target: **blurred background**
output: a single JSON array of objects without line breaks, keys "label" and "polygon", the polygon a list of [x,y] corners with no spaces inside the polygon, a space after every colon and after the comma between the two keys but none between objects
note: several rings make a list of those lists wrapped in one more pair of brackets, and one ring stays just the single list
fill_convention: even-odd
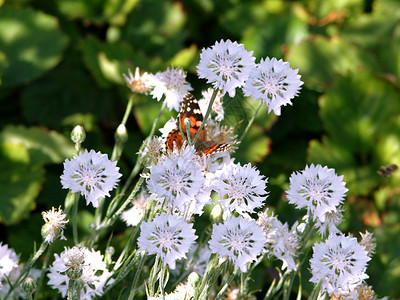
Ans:
[{"label": "blurred background", "polygon": [[[67,191],[61,189],[62,161],[73,154],[74,148],[69,138],[70,132],[76,124],[83,125],[88,136],[82,147],[110,154],[114,143],[114,132],[122,118],[130,93],[121,74],[136,69],[156,73],[171,66],[184,68],[197,98],[208,86],[195,75],[200,51],[222,39],[242,42],[248,51],[253,51],[257,61],[267,56],[287,60],[293,68],[298,68],[304,84],[299,97],[293,99],[293,106],[284,107],[279,118],[262,110],[245,140],[235,155],[237,161],[254,163],[269,180],[267,205],[275,210],[281,221],[291,224],[303,214],[287,203],[284,193],[291,173],[312,163],[326,165],[342,175],[349,191],[345,206],[345,220],[340,228],[355,235],[366,230],[374,233],[377,245],[376,252],[368,267],[369,281],[380,297],[400,298],[400,184],[400,171],[378,173],[381,167],[400,163],[400,0],[312,0],[308,1],[202,0],[58,0],[52,1],[2,0],[0,7],[0,239],[21,254],[21,260],[26,260],[32,252],[34,243],[41,244],[40,228],[43,224],[41,212],[63,204]],[[127,125],[129,138],[119,165],[123,174],[127,175],[134,163],[139,146],[148,133],[161,104],[147,96],[137,96],[135,106]],[[226,124],[234,127],[237,134],[242,131],[257,106],[239,92],[233,100],[225,95]],[[86,232],[93,213],[82,201],[80,232]],[[252,283],[254,289],[262,289],[271,279],[263,276]],[[177,112],[166,112],[162,117],[160,126],[172,116]],[[312,288],[304,275],[305,295]],[[115,239],[122,245],[126,237],[122,232]],[[306,262],[305,275],[309,266]]]}]

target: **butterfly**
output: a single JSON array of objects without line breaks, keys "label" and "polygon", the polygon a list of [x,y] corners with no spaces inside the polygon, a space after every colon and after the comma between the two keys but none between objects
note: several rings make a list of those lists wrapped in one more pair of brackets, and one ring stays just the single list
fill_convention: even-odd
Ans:
[{"label": "butterfly", "polygon": [[387,177],[391,176],[393,172],[395,172],[398,168],[399,167],[395,164],[391,164],[391,165],[382,166],[377,170],[378,175],[385,177]]},{"label": "butterfly", "polygon": [[[195,136],[199,130],[203,121],[203,115],[200,109],[197,99],[190,93],[189,93],[183,98],[181,110],[177,118],[177,128],[173,129],[167,136],[166,145],[167,150],[173,150],[174,146],[180,149],[185,141],[178,127],[181,126],[182,130],[186,137],[186,130],[184,122],[187,117],[190,121],[190,140],[193,140]],[[198,155],[208,154],[216,152],[220,152],[228,150],[231,146],[229,144],[225,144],[217,143],[211,140],[207,140],[207,134],[205,126],[204,125],[194,146]]]}]

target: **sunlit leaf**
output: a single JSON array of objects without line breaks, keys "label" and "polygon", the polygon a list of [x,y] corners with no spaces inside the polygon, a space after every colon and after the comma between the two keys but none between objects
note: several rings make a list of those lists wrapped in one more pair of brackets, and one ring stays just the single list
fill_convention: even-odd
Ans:
[{"label": "sunlit leaf", "polygon": [[5,6],[0,9],[0,48],[2,52],[0,56],[0,73],[2,85],[8,86],[20,84],[36,78],[59,63],[68,40],[59,28],[57,19],[38,11],[28,8],[13,8]]}]

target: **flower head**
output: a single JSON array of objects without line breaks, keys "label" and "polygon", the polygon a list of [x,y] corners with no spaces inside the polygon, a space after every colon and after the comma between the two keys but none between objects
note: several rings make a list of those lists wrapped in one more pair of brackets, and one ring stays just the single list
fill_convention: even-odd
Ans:
[{"label": "flower head", "polygon": [[64,229],[69,220],[66,220],[66,216],[63,212],[60,206],[57,211],[53,206],[52,210],[46,212],[42,212],[42,216],[46,223],[42,228],[42,234],[46,242],[52,243],[55,239],[59,237],[62,239],[66,239],[63,234]]},{"label": "flower head", "polygon": [[103,294],[103,289],[107,281],[111,283],[114,279],[109,279],[112,274],[107,270],[105,262],[103,260],[103,255],[100,254],[100,251],[89,250],[88,248],[82,248],[80,249],[76,247],[70,248],[66,247],[64,251],[59,255],[55,253],[55,260],[50,267],[49,280],[49,285],[58,290],[64,298],[67,292],[70,278],[72,273],[82,282],[84,287],[81,292],[81,299],[91,299],[96,296],[99,296]]},{"label": "flower head", "polygon": [[287,196],[289,203],[296,204],[299,209],[303,207],[307,209],[309,215],[315,220],[318,218],[321,222],[325,222],[326,215],[327,213],[336,212],[344,200],[345,195],[348,190],[343,181],[343,175],[341,176],[336,175],[334,169],[329,169],[320,165],[314,166],[312,163],[310,167],[306,166],[304,171],[292,174],[290,178],[290,187],[287,192]]},{"label": "flower head", "polygon": [[231,163],[232,164],[225,165],[222,170],[216,172],[216,176],[219,180],[214,182],[214,188],[221,199],[219,200],[224,210],[235,211],[242,213],[253,213],[255,208],[261,207],[266,199],[268,193],[264,190],[266,189],[267,179],[261,175],[259,171],[252,167],[250,163],[243,166]]},{"label": "flower head", "polygon": [[135,75],[134,77],[131,71],[132,70],[128,70],[128,76],[124,74],[123,75],[128,86],[134,94],[135,93],[147,94],[151,87],[149,84],[149,77],[150,75],[146,72],[145,72],[141,75],[138,67],[136,67],[135,71]]},{"label": "flower head", "polygon": [[247,263],[251,262],[256,260],[258,256],[262,253],[266,239],[262,230],[256,223],[254,220],[240,217],[233,217],[227,220],[223,223],[213,225],[213,229],[210,241],[209,242],[211,252],[216,253],[221,257],[227,257],[234,263],[235,268],[239,268],[243,272],[247,272]]},{"label": "flower head", "polygon": [[246,51],[243,44],[238,44],[237,42],[225,41],[221,40],[220,42],[216,42],[211,48],[203,49],[200,55],[200,62],[197,67],[199,78],[203,78],[207,79],[207,83],[212,83],[213,87],[216,89],[222,90],[222,94],[228,93],[230,97],[234,97],[236,87],[242,87],[255,66],[255,58],[252,56],[253,52]]},{"label": "flower head", "polygon": [[2,242],[0,242],[0,283],[5,277],[5,276],[9,277],[10,272],[15,268],[18,266],[18,260],[19,260],[17,255],[13,249],[8,248],[8,245],[2,245]]},{"label": "flower head", "polygon": [[161,161],[150,167],[150,178],[147,183],[148,190],[152,193],[155,193],[158,197],[166,199],[173,209],[177,209],[185,211],[185,207],[196,201],[196,197],[202,190],[204,179],[202,172],[201,167],[195,164],[194,160],[196,155],[193,147],[187,147],[183,150],[172,152]]},{"label": "flower head", "polygon": [[102,154],[93,150],[89,152],[86,150],[70,160],[66,159],[64,163],[64,171],[61,177],[62,188],[69,189],[74,193],[79,192],[86,198],[87,206],[90,202],[94,207],[98,207],[99,203],[99,199],[106,196],[110,196],[109,192],[116,187],[118,181],[120,176],[119,169],[116,165],[117,162],[113,162],[109,160],[106,154]]},{"label": "flower head", "polygon": [[150,254],[155,254],[162,259],[164,266],[168,264],[171,269],[175,269],[176,260],[183,258],[186,258],[186,254],[196,239],[195,232],[193,228],[193,224],[186,223],[183,217],[170,214],[163,214],[158,215],[151,221],[146,221],[142,223],[140,228],[141,232],[138,241],[138,246],[140,250],[146,251]]},{"label": "flower head", "polygon": [[159,72],[154,75],[153,74],[149,75],[149,84],[155,88],[151,91],[151,95],[159,101],[165,94],[165,100],[170,111],[174,109],[178,112],[180,104],[184,97],[188,92],[192,90],[191,86],[186,80],[186,73],[180,68],[167,68],[167,70],[163,72]]},{"label": "flower head", "polygon": [[326,291],[330,295],[341,293],[346,293],[352,290],[368,277],[365,272],[367,263],[370,259],[365,248],[359,244],[355,238],[342,235],[331,235],[325,242],[317,243],[313,246],[313,255],[310,262],[312,277],[310,281],[317,284],[322,278],[322,291]]},{"label": "flower head", "polygon": [[268,106],[269,113],[273,110],[276,115],[281,115],[281,106],[285,106],[288,104],[292,104],[290,100],[299,94],[300,87],[303,83],[300,79],[300,75],[298,75],[298,69],[294,70],[290,67],[288,62],[279,61],[275,58],[271,59],[267,57],[266,60],[262,59],[255,69],[251,73],[243,89],[245,96],[253,97],[253,100],[261,100]]},{"label": "flower head", "polygon": [[283,262],[282,269],[288,269],[289,271],[298,269],[295,260],[296,253],[299,247],[299,237],[296,230],[297,222],[295,222],[292,226],[291,230],[289,230],[288,224],[281,224],[280,228],[276,229],[276,237],[275,235],[276,240],[270,245],[272,254]]},{"label": "flower head", "polygon": [[121,218],[125,221],[128,226],[136,226],[142,219],[144,215],[147,205],[149,201],[149,195],[146,194],[148,193],[141,192],[136,199],[132,201],[133,206],[129,209],[122,213]]}]

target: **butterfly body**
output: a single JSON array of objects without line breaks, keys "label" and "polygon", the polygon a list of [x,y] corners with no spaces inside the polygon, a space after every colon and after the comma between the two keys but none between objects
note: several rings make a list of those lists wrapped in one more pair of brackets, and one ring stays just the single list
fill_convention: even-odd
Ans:
[{"label": "butterfly body", "polygon": [[[185,119],[190,119],[190,124],[189,131],[190,135],[189,140],[193,141],[202,124],[204,118],[199,106],[198,102],[192,94],[188,93],[183,100],[181,110],[177,118],[177,128],[172,130],[168,135],[166,143],[167,149],[172,150],[176,147],[180,149],[185,141],[179,129],[180,126],[187,140],[187,131],[185,127]],[[208,139],[205,126],[204,125],[194,145],[196,150],[197,154],[201,155],[216,152],[226,151],[230,145],[226,144],[220,144]]]}]

